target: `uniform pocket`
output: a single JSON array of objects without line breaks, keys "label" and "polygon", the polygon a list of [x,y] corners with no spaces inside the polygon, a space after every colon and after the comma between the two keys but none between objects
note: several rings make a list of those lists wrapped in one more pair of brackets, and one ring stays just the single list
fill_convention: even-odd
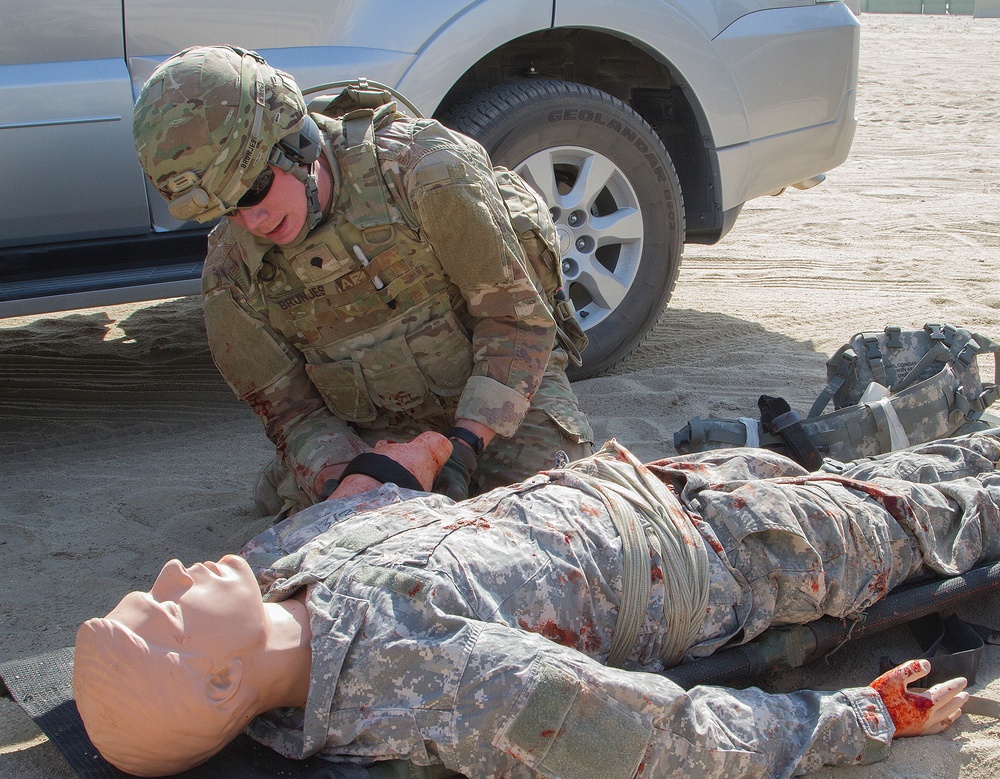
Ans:
[{"label": "uniform pocket", "polygon": [[734,548],[726,550],[731,562],[746,578],[751,587],[755,611],[745,629],[752,636],[773,622],[806,623],[825,615],[841,617],[857,612],[884,595],[890,582],[894,556],[889,530],[879,506],[839,484],[819,480],[805,483],[751,481],[729,493],[715,493],[705,504],[703,515],[707,521],[721,520],[735,540]]},{"label": "uniform pocket", "polygon": [[544,776],[568,779],[598,779],[634,776],[649,743],[653,727],[634,711],[555,665],[544,661],[536,661],[532,686],[516,704],[514,714],[493,740],[493,745],[514,757]]},{"label": "uniform pocket", "polygon": [[420,328],[405,338],[414,360],[432,391],[439,396],[456,396],[462,393],[472,372],[473,364],[472,344],[452,311]]},{"label": "uniform pocket", "polygon": [[827,583],[822,557],[802,531],[801,522],[807,514],[795,500],[788,485],[777,485],[761,481],[750,481],[729,492],[704,493],[704,517],[710,524],[720,521],[735,543],[725,550],[731,563],[745,578],[751,589],[752,610],[743,628],[748,637],[757,634],[775,622],[803,623],[822,617],[822,603],[826,595]]},{"label": "uniform pocket", "polygon": [[326,404],[334,414],[343,419],[354,422],[362,423],[374,420],[377,414],[377,410],[368,395],[360,366],[352,361],[341,361],[336,363],[316,364],[306,364],[306,371],[310,379],[324,398]]},{"label": "uniform pocket", "polygon": [[427,396],[428,386],[404,336],[400,336],[377,346],[363,350],[360,359],[360,369],[371,400],[378,406],[390,411],[404,412],[419,406]]},{"label": "uniform pocket", "polygon": [[580,408],[577,399],[564,372],[547,371],[543,376],[542,382],[532,398],[530,409],[540,411],[553,420],[567,438],[575,443],[594,443],[594,433],[586,415]]}]

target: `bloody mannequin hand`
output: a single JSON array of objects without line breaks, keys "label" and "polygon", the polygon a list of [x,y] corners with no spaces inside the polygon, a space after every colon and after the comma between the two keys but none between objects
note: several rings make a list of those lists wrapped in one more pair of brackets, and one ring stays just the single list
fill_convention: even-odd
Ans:
[{"label": "bloody mannequin hand", "polygon": [[907,690],[909,684],[927,675],[932,668],[927,660],[911,660],[885,673],[872,682],[871,687],[878,692],[885,704],[896,727],[895,737],[903,737],[935,734],[947,729],[961,714],[961,708],[970,696],[963,691],[967,684],[966,678],[959,677],[933,686],[921,692]]},{"label": "bloody mannequin hand", "polygon": [[[452,446],[450,441],[441,434],[433,432],[425,432],[406,442],[393,442],[382,440],[375,445],[373,451],[391,458],[408,470],[420,483],[424,490],[430,491],[432,484],[451,453]],[[379,486],[380,482],[372,477],[361,474],[350,474],[342,479],[330,498],[346,497],[358,494]]]}]

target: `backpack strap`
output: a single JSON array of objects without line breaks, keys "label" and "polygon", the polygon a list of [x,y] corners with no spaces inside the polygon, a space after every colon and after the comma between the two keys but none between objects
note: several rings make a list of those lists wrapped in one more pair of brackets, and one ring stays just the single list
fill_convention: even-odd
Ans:
[{"label": "backpack strap", "polygon": [[[997,356],[1000,351],[1000,345],[988,338],[977,333],[972,333],[971,338],[979,348],[971,359],[974,360],[979,354],[993,354],[994,364],[993,383],[982,381],[983,389],[976,403],[977,409],[981,413],[1000,397],[1000,364],[998,364]],[[964,348],[955,359],[967,366]]]},{"label": "backpack strap", "polygon": [[862,340],[863,352],[862,357],[866,360],[873,376],[875,382],[884,386],[888,386],[885,366],[882,357],[882,352],[879,343],[879,335],[872,333],[863,333],[861,336]]},{"label": "backpack strap", "polygon": [[[394,221],[389,206],[392,199],[384,182],[375,146],[375,126],[376,110],[369,108],[358,108],[333,121],[341,125],[341,132],[333,138],[334,151],[344,182],[341,187],[347,194],[345,214],[349,222],[362,231],[390,226]],[[380,109],[384,117],[386,105]]]},{"label": "backpack strap", "polygon": [[827,362],[828,372],[833,371],[833,375],[826,386],[820,393],[807,414],[808,418],[816,417],[821,414],[834,396],[853,373],[858,356],[850,344],[844,344]]},{"label": "backpack strap", "polygon": [[948,363],[950,356],[950,349],[943,341],[939,341],[928,350],[905,376],[894,385],[888,388],[893,392],[897,392],[909,386],[925,373],[933,362],[939,362]]}]

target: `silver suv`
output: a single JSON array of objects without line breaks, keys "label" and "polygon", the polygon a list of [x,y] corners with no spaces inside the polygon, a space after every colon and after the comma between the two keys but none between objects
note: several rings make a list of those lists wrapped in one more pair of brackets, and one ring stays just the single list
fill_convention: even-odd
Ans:
[{"label": "silver suv", "polygon": [[548,200],[559,230],[567,288],[591,341],[576,379],[605,370],[634,349],[657,319],[676,282],[683,242],[715,243],[729,230],[746,200],[794,186],[809,187],[847,157],[853,137],[859,34],[858,20],[841,0],[339,0],[174,0],[168,3],[145,0],[31,1],[0,0],[0,317],[197,293],[205,229],[171,219],[159,194],[147,186],[135,156],[130,123],[134,95],[159,61],[190,44],[229,43],[255,49],[305,87],[361,76],[400,90],[424,116],[434,116],[482,141],[497,163],[520,170]]}]

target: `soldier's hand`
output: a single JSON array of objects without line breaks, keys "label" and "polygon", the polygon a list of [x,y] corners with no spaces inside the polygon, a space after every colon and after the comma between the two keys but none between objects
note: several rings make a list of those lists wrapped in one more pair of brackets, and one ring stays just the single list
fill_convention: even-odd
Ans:
[{"label": "soldier's hand", "polygon": [[433,486],[433,491],[447,496],[457,501],[469,498],[472,478],[479,465],[479,458],[472,448],[464,442],[459,440],[452,440],[452,454],[444,465]]},{"label": "soldier's hand", "polygon": [[961,708],[969,698],[968,693],[964,692],[967,682],[965,678],[959,677],[940,683],[922,691],[908,690],[909,684],[927,675],[932,668],[927,660],[911,660],[885,673],[872,682],[871,687],[875,689],[883,700],[896,728],[895,737],[915,736],[936,734],[946,729],[961,715]]}]

